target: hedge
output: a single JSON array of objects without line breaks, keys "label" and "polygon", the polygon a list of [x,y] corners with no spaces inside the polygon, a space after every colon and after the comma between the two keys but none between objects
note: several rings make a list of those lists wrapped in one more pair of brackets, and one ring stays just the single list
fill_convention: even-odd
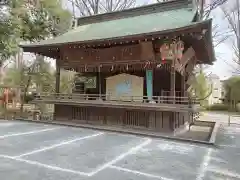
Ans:
[{"label": "hedge", "polygon": [[212,104],[214,105],[210,105],[206,107],[207,110],[212,111],[228,111],[229,110],[229,106],[226,104]]}]

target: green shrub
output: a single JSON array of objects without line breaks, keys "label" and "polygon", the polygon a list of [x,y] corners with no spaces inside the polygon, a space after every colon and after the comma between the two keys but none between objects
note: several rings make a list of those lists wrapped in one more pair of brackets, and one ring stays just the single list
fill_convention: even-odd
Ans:
[{"label": "green shrub", "polygon": [[[28,103],[33,100],[34,100],[34,95],[30,94],[27,94],[24,99],[24,103]],[[23,93],[21,96],[21,100],[23,98],[22,95],[23,97]]]},{"label": "green shrub", "polygon": [[229,110],[229,106],[226,104],[212,104],[214,105],[209,105],[206,109],[210,111],[228,111]]}]

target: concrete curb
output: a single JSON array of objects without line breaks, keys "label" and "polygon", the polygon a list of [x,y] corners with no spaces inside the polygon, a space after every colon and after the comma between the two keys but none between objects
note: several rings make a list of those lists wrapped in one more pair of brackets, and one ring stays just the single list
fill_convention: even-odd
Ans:
[{"label": "concrete curb", "polygon": [[209,142],[215,144],[217,133],[220,126],[220,123],[219,122],[215,122],[214,126],[211,133],[211,138],[210,136]]},{"label": "concrete curb", "polygon": [[34,123],[38,123],[49,124],[65,126],[74,127],[78,127],[83,128],[96,130],[103,131],[118,133],[129,134],[134,135],[147,137],[164,139],[169,140],[175,141],[184,142],[192,144],[200,144],[210,146],[215,146],[214,142],[197,140],[191,139],[182,138],[164,135],[154,134],[150,132],[149,133],[143,132],[139,132],[123,129],[118,128],[118,129],[114,128],[94,126],[90,125],[86,125],[74,123],[68,123],[56,121],[38,121],[36,120],[22,119],[19,118],[14,121],[25,121]]}]

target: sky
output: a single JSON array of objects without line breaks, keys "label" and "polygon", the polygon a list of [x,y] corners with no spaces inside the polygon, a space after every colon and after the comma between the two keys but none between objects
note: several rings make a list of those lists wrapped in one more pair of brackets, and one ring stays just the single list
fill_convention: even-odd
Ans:
[{"label": "sky", "polygon": [[[214,74],[218,75],[221,79],[225,79],[234,74],[231,73],[234,71],[233,67],[237,65],[232,62],[233,57],[233,53],[232,46],[230,41],[227,40],[222,43],[214,48],[215,50],[215,54],[217,59],[214,63],[208,70],[208,71],[213,73]],[[224,18],[224,16],[222,11],[219,7],[218,9],[214,10],[212,14],[213,24],[217,24],[219,26],[218,30],[222,29],[222,33],[224,33],[228,27],[228,24]]]}]

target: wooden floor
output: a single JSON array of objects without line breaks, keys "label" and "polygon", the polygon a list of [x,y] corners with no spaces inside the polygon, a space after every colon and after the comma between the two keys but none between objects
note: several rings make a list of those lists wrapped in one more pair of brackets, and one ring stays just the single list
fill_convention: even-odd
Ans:
[{"label": "wooden floor", "polygon": [[82,106],[86,106],[105,107],[110,107],[115,108],[113,107],[120,108],[138,109],[155,110],[167,111],[182,112],[191,112],[196,110],[197,108],[197,106],[191,106],[184,104],[177,104],[157,103],[146,103],[136,102],[112,101],[92,100],[84,100],[64,99],[45,99],[39,100],[41,99],[37,99],[31,102],[34,103],[38,103],[55,104],[59,104],[63,105],[64,104],[69,105]]}]

